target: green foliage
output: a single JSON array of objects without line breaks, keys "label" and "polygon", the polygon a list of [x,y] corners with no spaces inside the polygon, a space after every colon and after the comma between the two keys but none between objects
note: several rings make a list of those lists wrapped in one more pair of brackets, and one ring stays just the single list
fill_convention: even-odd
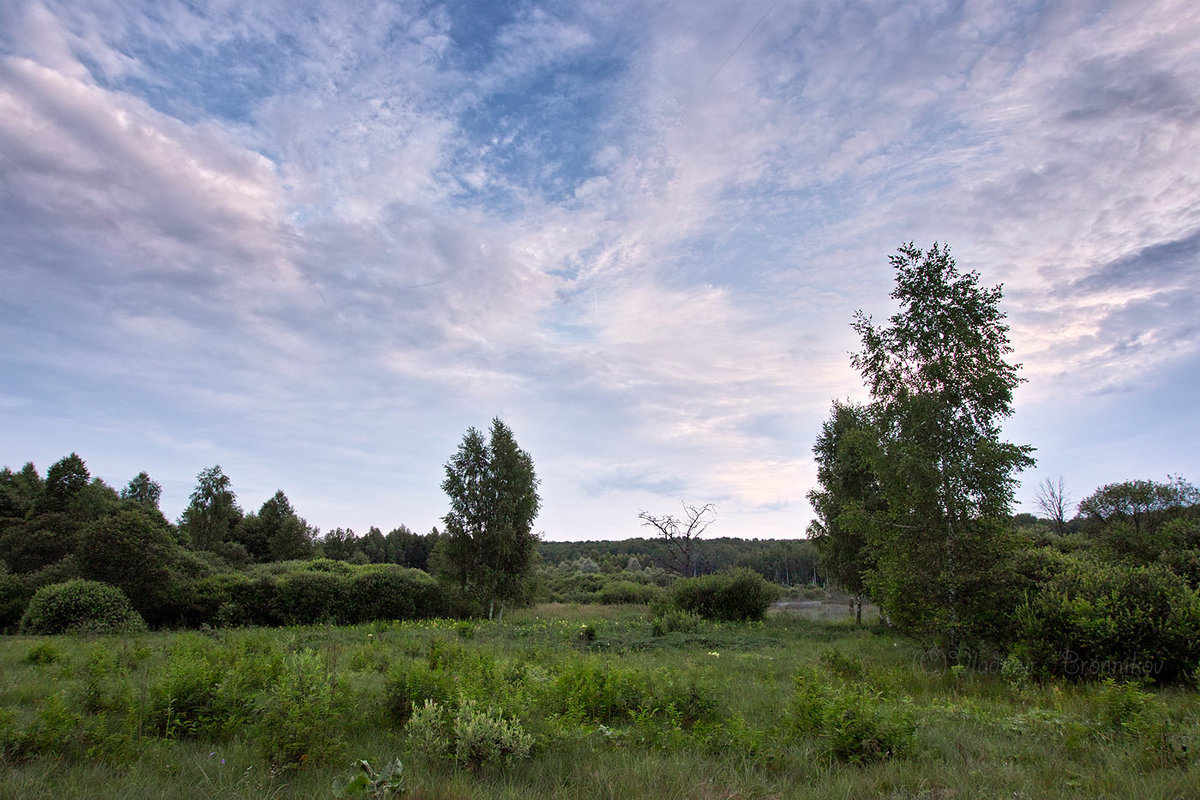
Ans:
[{"label": "green foliage", "polygon": [[231,533],[235,540],[245,548],[250,557],[258,561],[282,561],[309,558],[314,550],[315,532],[306,521],[298,516],[284,493],[280,490],[263,504],[257,514],[246,515]]},{"label": "green foliage", "polygon": [[10,632],[16,629],[33,593],[28,581],[21,576],[15,575],[9,572],[3,561],[0,561],[0,633]]},{"label": "green foliage", "polygon": [[20,471],[14,472],[8,467],[0,468],[0,520],[23,518],[32,511],[43,491],[44,481],[32,462],[27,462]]},{"label": "green foliage", "polygon": [[799,670],[794,677],[794,690],[790,711],[793,727],[801,735],[819,737],[833,757],[856,764],[903,756],[913,749],[916,724],[911,702],[906,698],[899,701],[889,700],[880,692],[864,684],[833,684],[823,681],[817,672],[810,670]]},{"label": "green foliage", "polygon": [[565,666],[556,678],[552,694],[552,708],[559,713],[600,723],[627,719],[635,712],[649,705],[652,692],[645,678],[635,671],[588,659],[583,661],[574,661]]},{"label": "green foliage", "polygon": [[336,720],[339,713],[345,711],[343,699],[346,689],[343,681],[328,671],[324,662],[317,653],[308,649],[289,655],[279,680],[272,686],[258,710],[260,715],[255,736],[264,755],[271,763],[279,765],[323,764],[332,763],[345,749],[345,741],[337,732]]},{"label": "green foliage", "polygon": [[638,604],[647,605],[654,602],[663,595],[663,590],[654,584],[638,583],[627,580],[607,581],[598,592],[598,601],[604,604]]},{"label": "green foliage", "polygon": [[453,679],[443,670],[415,662],[403,662],[393,666],[388,672],[384,689],[386,706],[391,717],[397,724],[404,724],[430,700],[442,706],[450,706],[454,701],[456,692]]},{"label": "green foliage", "polygon": [[39,504],[39,510],[46,512],[60,512],[67,511],[73,499],[85,490],[91,478],[85,463],[74,451],[51,466],[48,470]]},{"label": "green foliage", "polygon": [[435,580],[422,571],[390,565],[359,568],[351,574],[344,588],[347,608],[343,621],[352,623],[379,620],[418,619],[445,615],[448,611],[443,594]]},{"label": "green foliage", "polygon": [[498,709],[491,707],[480,708],[473,700],[465,700],[460,705],[454,717],[452,729],[454,746],[454,760],[461,766],[476,769],[486,766],[502,766],[527,758],[532,750],[533,739],[517,721],[505,718]]},{"label": "green foliage", "polygon": [[145,622],[132,607],[128,599],[119,588],[95,581],[76,579],[63,583],[50,585],[38,590],[27,607],[20,623],[20,633],[48,635],[70,632],[119,633],[146,629]]},{"label": "green foliage", "polygon": [[1164,483],[1148,480],[1134,480],[1103,485],[1079,503],[1080,514],[1098,522],[1124,522],[1132,526],[1135,531],[1155,532],[1171,519],[1191,507],[1200,505],[1200,490],[1179,476],[1169,476],[1168,481]]},{"label": "green foliage", "polygon": [[1081,561],[1050,579],[1036,594],[1031,594],[1017,612],[1019,626],[1015,651],[1037,674],[1059,676],[1070,679],[1146,677],[1164,683],[1189,677],[1200,657],[1200,598],[1180,577],[1161,566],[1138,567]]},{"label": "green foliage", "polygon": [[29,650],[24,659],[25,662],[31,664],[52,664],[62,660],[62,653],[50,642],[44,641],[39,643]]},{"label": "green foliage", "polygon": [[518,721],[507,718],[496,707],[481,707],[473,700],[464,698],[453,711],[432,700],[428,700],[413,715],[408,725],[409,735],[415,749],[428,758],[452,760],[459,766],[474,770],[486,767],[504,767],[512,762],[529,758],[533,744],[533,738]]},{"label": "green foliage", "polygon": [[780,589],[775,585],[769,583],[756,573],[743,567],[726,572],[697,578],[682,579],[671,585],[670,596],[673,606],[682,611],[696,614],[707,619],[729,621],[761,620],[770,604],[779,597]]},{"label": "green foliage", "polygon": [[143,618],[155,625],[167,622],[172,616],[175,585],[179,579],[172,569],[179,560],[179,550],[163,518],[153,510],[132,507],[120,510],[86,527],[80,537],[76,552],[79,560],[82,577],[111,584],[120,588]]},{"label": "green foliage", "polygon": [[159,483],[152,480],[146,471],[142,471],[130,481],[120,494],[121,499],[132,501],[153,509],[158,509],[162,489]]},{"label": "green foliage", "polygon": [[327,572],[309,571],[294,571],[279,580],[275,611],[285,624],[311,624],[317,622],[336,622],[342,612],[342,606],[345,598],[343,592],[346,582],[341,576]]},{"label": "green foliage", "polygon": [[230,538],[243,517],[242,511],[231,488],[231,482],[218,465],[200,471],[197,477],[197,485],[190,497],[190,503],[179,518],[179,526],[193,548],[200,550],[213,550],[222,542]]},{"label": "green foliage", "polygon": [[489,441],[475,428],[468,429],[458,450],[445,467],[446,477],[442,486],[450,501],[451,509],[445,517],[446,531],[434,555],[434,566],[439,575],[459,588],[464,595],[478,598],[488,609],[490,617],[494,604],[524,600],[532,569],[537,537],[532,531],[532,524],[541,506],[531,455],[519,448],[510,429],[498,418],[493,420]]},{"label": "green foliage", "polygon": [[1004,359],[1011,350],[1005,316],[1000,310],[1001,288],[980,288],[978,272],[960,274],[948,248],[936,244],[925,253],[909,243],[891,258],[897,281],[891,296],[902,305],[886,327],[877,327],[860,311],[853,324],[863,348],[851,358],[871,393],[870,417],[879,439],[870,459],[883,504],[869,528],[875,564],[867,580],[872,594],[892,623],[956,652],[960,643],[985,638],[997,603],[986,591],[1013,548],[1004,534],[1016,480],[1015,473],[1032,464],[1031,448],[1001,441],[1000,422],[1011,414],[1012,390],[1021,382],[1016,367]]},{"label": "green foliage", "polygon": [[818,517],[814,539],[829,577],[845,591],[855,595],[863,595],[866,590],[865,576],[874,564],[868,545],[868,534],[872,522],[885,507],[881,488],[872,464],[878,459],[879,435],[872,422],[869,409],[856,404],[835,401],[830,418],[825,422],[813,448],[820,488],[809,492],[808,497]]},{"label": "green foliage", "polygon": [[670,633],[694,633],[699,629],[701,617],[694,612],[672,607],[665,607],[652,618],[652,636],[663,636]]},{"label": "green foliage", "polygon": [[358,797],[377,798],[399,797],[406,792],[403,764],[397,757],[378,772],[373,769],[367,760],[358,761],[359,771],[354,777],[347,780],[334,780],[333,793],[336,798]]}]

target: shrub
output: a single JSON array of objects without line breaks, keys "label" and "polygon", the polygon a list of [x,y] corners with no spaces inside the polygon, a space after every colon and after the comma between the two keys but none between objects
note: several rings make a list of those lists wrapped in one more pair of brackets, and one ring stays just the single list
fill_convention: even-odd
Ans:
[{"label": "shrub", "polygon": [[426,699],[421,705],[413,710],[406,726],[410,744],[414,751],[429,759],[446,758],[453,752],[452,733],[445,708],[435,700]]},{"label": "shrub", "polygon": [[323,622],[336,622],[348,612],[346,598],[349,581],[345,576],[327,571],[298,571],[286,575],[279,581],[276,600],[276,612],[285,624],[302,625]]},{"label": "shrub", "polygon": [[911,709],[905,704],[895,704],[885,701],[881,694],[860,685],[833,693],[826,704],[824,726],[831,753],[840,759],[854,763],[862,763],[905,754],[911,747],[915,730]]},{"label": "shrub", "polygon": [[1013,650],[1036,674],[1062,676],[1073,680],[1110,677],[1146,677],[1163,683],[1188,677],[1200,657],[1200,599],[1181,577],[1160,566],[1135,567],[1082,561],[1048,580],[1040,592],[1029,597],[1018,609],[1018,635]]},{"label": "shrub", "polygon": [[686,633],[695,633],[699,628],[701,619],[697,614],[680,610],[676,608],[665,608],[652,619],[652,636],[663,636],[669,633],[677,632]]},{"label": "shrub", "polygon": [[0,633],[8,632],[16,629],[33,593],[27,581],[22,578],[7,571],[3,561],[0,561]]},{"label": "shrub", "polygon": [[120,588],[143,618],[157,626],[171,618],[173,596],[177,579],[171,569],[179,549],[163,519],[135,507],[121,510],[87,526],[80,536],[76,550],[82,577],[107,583]]},{"label": "shrub", "polygon": [[128,599],[120,589],[100,582],[78,579],[43,587],[32,598],[21,620],[20,631],[24,634],[52,635],[75,631],[102,633],[117,633],[144,630],[146,626],[144,621],[133,609]]},{"label": "shrub", "polygon": [[349,579],[346,589],[347,597],[345,622],[362,622],[380,620],[403,620],[442,616],[447,612],[441,591],[435,579],[422,571],[392,565],[357,568]]},{"label": "shrub", "polygon": [[815,671],[799,671],[795,677],[795,688],[790,709],[793,726],[799,734],[820,736],[832,756],[853,763],[863,763],[903,755],[911,749],[916,727],[910,702],[907,698],[897,702],[886,700],[882,694],[865,685],[830,685],[823,682]]},{"label": "shrub", "polygon": [[626,580],[611,580],[604,584],[598,592],[598,598],[601,603],[609,605],[622,604],[650,604],[663,594],[663,590],[659,587],[651,584],[641,584]]},{"label": "shrub", "polygon": [[556,679],[552,692],[554,709],[563,714],[599,723],[626,718],[646,704],[652,693],[644,678],[632,670],[601,664],[593,660],[580,660],[567,663]]},{"label": "shrub", "polygon": [[385,697],[389,713],[392,719],[401,725],[407,723],[413,714],[428,702],[433,701],[441,705],[449,705],[454,695],[453,681],[441,670],[430,669],[423,665],[411,662],[397,665],[388,672],[385,682]]},{"label": "shrub", "polygon": [[144,715],[150,729],[167,738],[187,738],[217,735],[223,720],[235,725],[239,721],[222,702],[219,692],[225,669],[211,654],[207,645],[189,637],[180,639],[169,655],[166,667],[149,688]]},{"label": "shrub", "polygon": [[503,766],[512,761],[521,760],[528,757],[532,748],[533,740],[518,721],[506,719],[499,710],[491,707],[481,709],[472,700],[464,700],[460,706],[453,721],[454,759],[459,765],[474,769],[487,765]]},{"label": "shrub", "polygon": [[62,654],[49,642],[41,642],[30,649],[23,660],[27,663],[32,664],[51,664],[62,660]]},{"label": "shrub", "polygon": [[271,688],[260,708],[260,720],[256,730],[256,736],[261,750],[271,763],[281,765],[328,764],[340,755],[346,744],[338,732],[337,719],[341,696],[345,691],[345,685],[330,674],[320,656],[313,651],[306,649],[290,657],[279,679]]},{"label": "shrub", "polygon": [[744,568],[739,568],[730,571],[702,577],[679,580],[670,588],[671,603],[678,609],[697,614],[707,619],[727,621],[739,621],[762,620],[769,605],[779,596],[779,587],[764,580],[757,572]]},{"label": "shrub", "polygon": [[475,770],[485,766],[502,767],[513,761],[527,758],[532,750],[533,738],[518,721],[509,719],[494,707],[480,708],[475,701],[467,699],[461,702],[451,719],[449,709],[433,700],[427,700],[413,715],[408,725],[410,743],[414,750],[429,758],[452,759],[459,765]]}]

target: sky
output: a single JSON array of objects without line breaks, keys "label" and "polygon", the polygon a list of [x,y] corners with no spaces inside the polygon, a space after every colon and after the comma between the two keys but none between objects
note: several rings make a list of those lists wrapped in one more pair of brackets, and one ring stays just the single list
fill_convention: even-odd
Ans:
[{"label": "sky", "polygon": [[536,465],[543,507],[534,529],[550,540],[619,539],[648,534],[637,513],[679,514],[682,502],[717,505],[709,536],[801,538],[811,517],[812,445],[834,399],[868,399],[849,357],[860,346],[850,326],[857,309],[881,322],[894,312],[890,256],[901,244],[944,242],[984,286],[1003,284],[1014,361],[1023,366],[1005,439],[1036,447],[1037,466],[1023,473],[1015,510],[1032,511],[1035,485],[1061,476],[1074,502],[1109,481],[1200,477],[1200,10],[1195,1],[765,2],[233,2],[229,0],[4,0],[0,18],[0,465],[46,467],[74,450],[96,476],[118,488],[143,469],[163,486],[163,512],[178,517],[202,469],[219,463],[248,512],[282,489],[302,516],[319,528],[430,530],[447,511],[443,469],[467,430],[503,418]]}]

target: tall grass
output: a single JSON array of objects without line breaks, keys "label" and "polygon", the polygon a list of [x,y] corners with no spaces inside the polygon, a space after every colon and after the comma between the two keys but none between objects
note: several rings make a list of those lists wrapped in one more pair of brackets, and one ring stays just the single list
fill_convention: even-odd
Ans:
[{"label": "tall grass", "polygon": [[[737,798],[1200,797],[1200,764],[1193,755],[1200,728],[1200,701],[1192,689],[1029,681],[1013,670],[943,670],[916,646],[882,628],[861,628],[780,614],[756,623],[691,622],[680,629],[656,631],[651,613],[643,606],[544,606],[509,614],[504,622],[431,621],[123,636],[6,637],[0,642],[0,797],[325,798],[361,758],[380,765],[401,757],[409,796],[425,798]],[[410,720],[427,699],[437,704],[440,723],[424,724],[421,747]]]}]

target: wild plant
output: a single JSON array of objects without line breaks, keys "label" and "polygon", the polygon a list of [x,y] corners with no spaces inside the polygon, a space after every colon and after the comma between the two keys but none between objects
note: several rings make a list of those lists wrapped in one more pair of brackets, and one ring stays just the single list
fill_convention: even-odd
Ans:
[{"label": "wild plant", "polygon": [[527,758],[532,750],[533,739],[516,720],[507,719],[494,707],[480,708],[473,700],[463,700],[453,720],[454,759],[461,766],[478,769],[486,765],[501,766]]},{"label": "wild plant", "polygon": [[790,709],[794,728],[801,735],[820,737],[831,756],[853,763],[862,763],[905,755],[911,748],[916,727],[911,702],[907,697],[897,701],[885,699],[881,693],[865,685],[832,685],[824,682],[814,669],[799,670],[794,677],[795,688]]},{"label": "wild plant", "polygon": [[360,760],[358,764],[359,770],[352,778],[344,780],[335,780],[333,784],[333,793],[336,798],[357,797],[380,798],[398,797],[406,792],[403,763],[397,758],[377,772],[366,760]]},{"label": "wild plant", "polygon": [[50,641],[44,641],[37,644],[29,650],[23,660],[25,663],[41,665],[48,664],[52,664],[61,661],[63,657],[59,650]]},{"label": "wild plant", "polygon": [[259,723],[256,727],[255,737],[263,753],[271,763],[284,766],[328,763],[340,755],[345,745],[337,723],[337,715],[344,710],[340,701],[346,690],[344,680],[328,670],[319,655],[309,648],[290,655],[280,679],[268,692],[259,709]]}]

